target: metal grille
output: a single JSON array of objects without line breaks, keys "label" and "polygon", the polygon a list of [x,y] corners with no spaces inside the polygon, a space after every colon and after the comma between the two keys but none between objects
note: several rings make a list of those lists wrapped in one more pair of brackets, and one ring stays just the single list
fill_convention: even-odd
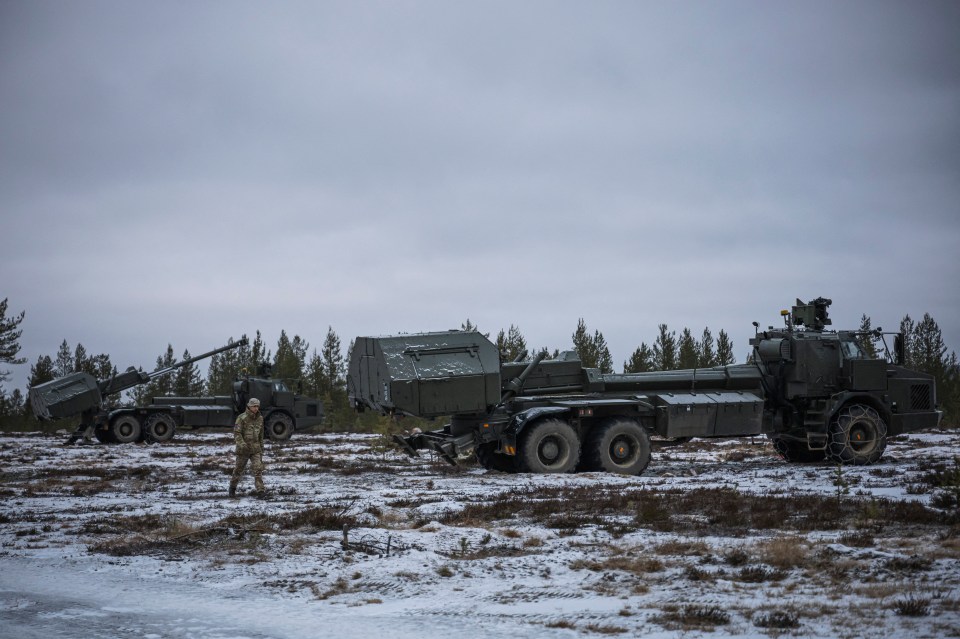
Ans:
[{"label": "metal grille", "polygon": [[931,410],[930,384],[916,384],[911,386],[910,397],[910,404],[911,410]]}]

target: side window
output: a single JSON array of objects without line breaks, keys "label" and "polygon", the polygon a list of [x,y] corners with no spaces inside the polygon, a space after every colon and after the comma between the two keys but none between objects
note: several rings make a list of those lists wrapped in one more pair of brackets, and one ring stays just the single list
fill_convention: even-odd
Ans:
[{"label": "side window", "polygon": [[865,358],[865,354],[855,340],[845,340],[841,342],[844,356],[847,359],[861,359]]}]

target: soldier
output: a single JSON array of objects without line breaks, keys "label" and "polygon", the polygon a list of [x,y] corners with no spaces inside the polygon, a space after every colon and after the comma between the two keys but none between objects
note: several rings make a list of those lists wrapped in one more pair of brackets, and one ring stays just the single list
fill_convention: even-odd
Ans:
[{"label": "soldier", "polygon": [[263,470],[263,417],[259,413],[260,401],[256,398],[252,398],[248,401],[246,411],[237,418],[234,430],[236,445],[236,463],[229,487],[229,494],[231,498],[235,497],[237,486],[244,472],[248,459],[251,463],[257,496],[262,498],[266,494],[262,476]]}]

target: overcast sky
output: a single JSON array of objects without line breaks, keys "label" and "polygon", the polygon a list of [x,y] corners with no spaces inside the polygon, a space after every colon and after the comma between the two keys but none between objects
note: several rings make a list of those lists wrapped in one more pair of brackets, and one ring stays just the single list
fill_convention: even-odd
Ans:
[{"label": "overcast sky", "polygon": [[9,297],[10,312],[26,311],[20,353],[28,359],[5,388],[23,387],[38,355],[54,355],[61,341],[110,354],[115,364],[151,367],[168,345],[197,354],[259,329],[273,350],[281,328],[319,349],[330,325],[347,345],[354,336],[458,328],[467,318],[493,335],[515,323],[533,347],[568,348],[579,317],[606,337],[618,370],[640,342],[653,343],[658,323],[730,333],[739,362],[747,353],[752,321],[774,325],[796,298],[831,297],[835,328],[855,328],[864,312],[885,329],[895,330],[903,316],[934,315],[951,350],[960,350],[960,8],[957,2],[450,2],[65,2],[0,0],[0,298]]}]

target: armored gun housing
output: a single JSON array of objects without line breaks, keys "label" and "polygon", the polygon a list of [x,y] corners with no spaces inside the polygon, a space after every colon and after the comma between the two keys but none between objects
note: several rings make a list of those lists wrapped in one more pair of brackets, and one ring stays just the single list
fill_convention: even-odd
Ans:
[{"label": "armored gun housing", "polygon": [[869,464],[880,458],[890,436],[939,424],[933,376],[902,368],[902,347],[888,360],[866,358],[854,331],[827,332],[829,299],[819,298],[805,305],[799,299],[791,312],[783,311],[785,328],[760,332],[752,339],[753,353],[747,364],[631,374],[607,374],[584,366],[572,351],[550,360],[539,357],[529,362],[501,362],[495,345],[477,332],[452,331],[384,337],[357,337],[349,364],[348,395],[356,410],[372,409],[385,414],[451,418],[442,429],[395,438],[409,454],[431,449],[450,462],[473,451],[485,467],[511,471],[570,472],[576,469],[638,474],[650,463],[650,435],[671,439],[767,435],[786,461],[801,462],[829,459],[840,463]]}]

